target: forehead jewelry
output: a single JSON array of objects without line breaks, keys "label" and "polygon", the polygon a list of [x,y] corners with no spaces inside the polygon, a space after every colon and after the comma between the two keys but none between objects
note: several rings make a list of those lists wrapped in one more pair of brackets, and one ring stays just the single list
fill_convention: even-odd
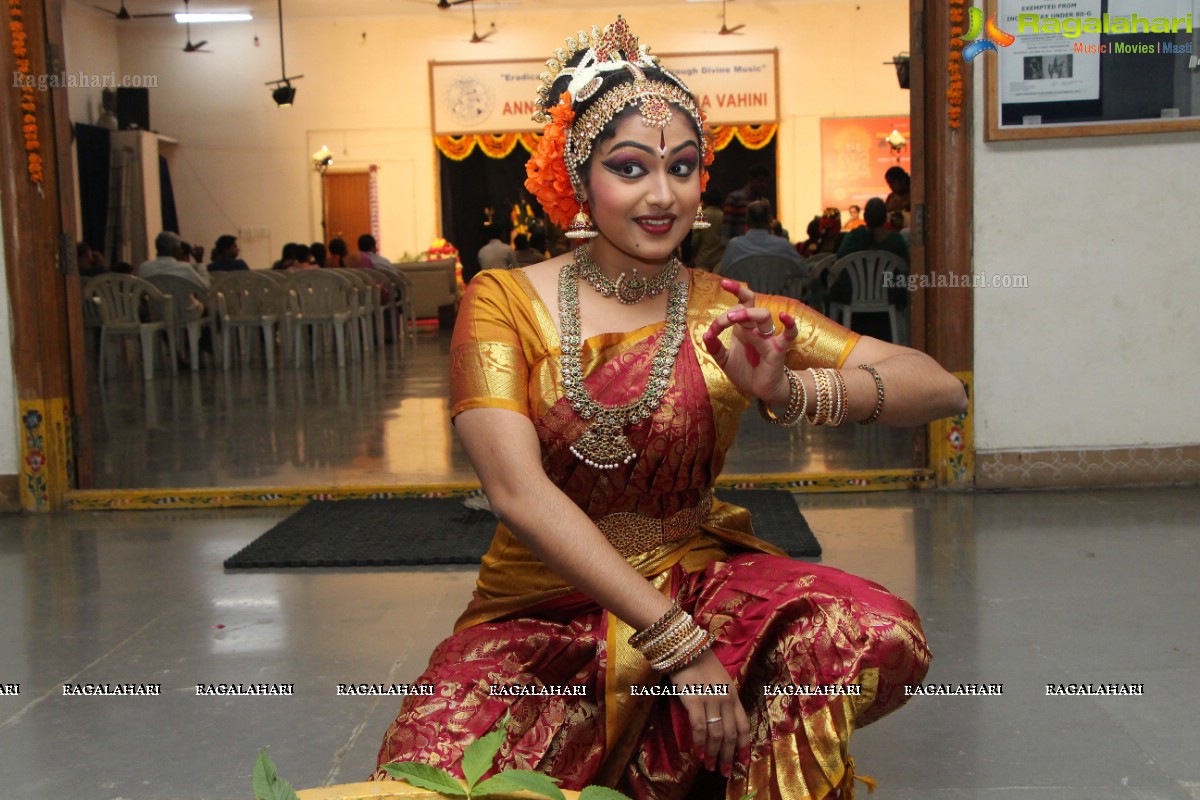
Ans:
[{"label": "forehead jewelry", "polygon": [[665,136],[665,128],[660,131],[660,136],[659,151],[660,159],[665,159],[666,155],[667,146]]}]

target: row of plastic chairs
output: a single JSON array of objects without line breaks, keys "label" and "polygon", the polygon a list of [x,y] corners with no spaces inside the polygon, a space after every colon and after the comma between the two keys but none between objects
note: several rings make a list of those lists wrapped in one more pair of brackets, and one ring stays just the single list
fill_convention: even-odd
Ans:
[{"label": "row of plastic chairs", "polygon": [[157,343],[166,344],[169,364],[174,370],[177,336],[186,334],[193,370],[198,369],[201,332],[207,327],[215,345],[219,336],[223,368],[230,368],[235,337],[243,362],[248,360],[254,333],[260,332],[267,369],[274,369],[277,341],[285,359],[290,352],[299,366],[304,342],[309,341],[313,361],[322,352],[326,339],[332,339],[339,366],[345,366],[348,350],[353,360],[384,345],[389,331],[404,357],[405,342],[415,327],[406,277],[377,270],[350,270],[281,272],[235,272],[216,275],[208,292],[182,277],[161,275],[145,280],[132,276],[112,274],[95,277],[84,286],[84,327],[99,329],[99,377],[104,381],[108,342],[114,337],[136,335],[141,341],[144,378],[152,379]]}]

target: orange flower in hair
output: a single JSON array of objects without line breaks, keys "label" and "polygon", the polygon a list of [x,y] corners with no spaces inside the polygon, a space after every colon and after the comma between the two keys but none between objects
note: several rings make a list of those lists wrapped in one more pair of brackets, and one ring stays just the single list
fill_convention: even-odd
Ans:
[{"label": "orange flower in hair", "polygon": [[524,185],[539,201],[551,222],[565,229],[581,208],[568,174],[564,156],[568,131],[575,118],[569,93],[563,92],[558,104],[549,110],[551,121],[546,124],[536,150],[526,164],[527,178]]}]

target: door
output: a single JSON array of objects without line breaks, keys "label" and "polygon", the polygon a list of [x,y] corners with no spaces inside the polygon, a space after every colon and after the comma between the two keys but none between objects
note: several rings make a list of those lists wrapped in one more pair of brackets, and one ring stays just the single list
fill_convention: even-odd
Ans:
[{"label": "door", "polygon": [[326,245],[332,238],[342,238],[352,253],[357,250],[357,240],[360,235],[371,232],[370,219],[370,199],[369,172],[327,172],[323,178],[324,211],[323,220]]}]

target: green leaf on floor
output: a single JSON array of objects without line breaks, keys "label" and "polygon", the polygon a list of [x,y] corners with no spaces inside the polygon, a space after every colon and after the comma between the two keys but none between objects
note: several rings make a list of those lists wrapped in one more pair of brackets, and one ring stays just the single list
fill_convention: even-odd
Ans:
[{"label": "green leaf on floor", "polygon": [[264,748],[259,753],[254,768],[252,778],[252,784],[255,800],[298,800],[294,787],[288,782],[279,778],[274,764]]},{"label": "green leaf on floor", "polygon": [[454,776],[442,769],[418,762],[401,762],[388,764],[384,766],[385,771],[394,778],[405,780],[417,787],[459,796],[468,796],[468,792]]}]

